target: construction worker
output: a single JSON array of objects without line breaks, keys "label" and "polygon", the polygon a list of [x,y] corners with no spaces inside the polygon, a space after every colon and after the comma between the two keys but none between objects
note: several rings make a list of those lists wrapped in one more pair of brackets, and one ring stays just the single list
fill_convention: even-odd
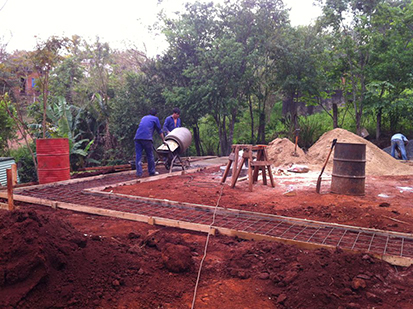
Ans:
[{"label": "construction worker", "polygon": [[144,116],[141,120],[139,126],[137,130],[134,138],[136,157],[136,177],[142,177],[142,164],[141,166],[142,151],[145,150],[146,155],[148,164],[148,168],[149,176],[153,176],[159,173],[155,171],[155,162],[153,152],[153,134],[155,130],[159,133],[164,142],[164,136],[162,132],[160,122],[157,116],[156,118],[157,111],[154,107],[149,111],[149,115]]},{"label": "construction worker", "polygon": [[167,117],[165,120],[163,127],[163,131],[165,135],[169,134],[170,132],[171,131],[176,128],[181,127],[180,113],[180,109],[176,107],[172,110],[173,114]]},{"label": "construction worker", "polygon": [[404,160],[408,160],[406,151],[405,146],[408,142],[408,140],[403,134],[399,133],[395,134],[394,134],[391,139],[391,156],[395,158],[396,158],[395,153],[397,147],[399,151],[400,149],[402,159]]}]

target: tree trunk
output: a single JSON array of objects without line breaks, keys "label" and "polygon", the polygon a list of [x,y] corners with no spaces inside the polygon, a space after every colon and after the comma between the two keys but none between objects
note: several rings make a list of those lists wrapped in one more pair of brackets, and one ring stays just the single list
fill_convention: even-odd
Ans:
[{"label": "tree trunk", "polygon": [[257,143],[262,144],[266,143],[265,142],[265,119],[266,121],[265,112],[262,110],[261,109],[259,116],[259,123],[258,130]]},{"label": "tree trunk", "polygon": [[357,102],[357,88],[356,82],[354,77],[353,75],[351,79],[352,83],[352,96],[353,104],[356,120],[356,131],[357,135],[360,135],[361,133],[361,118]]},{"label": "tree trunk", "polygon": [[221,152],[221,156],[225,156],[228,155],[227,151],[228,145],[228,141],[226,125],[226,117],[225,115],[222,119],[222,123],[220,127],[220,138]]},{"label": "tree trunk", "polygon": [[292,127],[294,130],[298,128],[298,112],[297,108],[298,98],[298,92],[297,95],[294,92],[292,95],[291,105],[292,103],[291,110],[291,123],[293,127]]},{"label": "tree trunk", "polygon": [[379,139],[381,134],[382,120],[382,108],[379,108],[377,115],[376,132],[376,140],[378,140]]},{"label": "tree trunk", "polygon": [[110,131],[109,122],[109,121],[107,118],[105,121],[105,145],[104,143],[105,149],[106,151],[115,148],[114,145],[114,139]]},{"label": "tree trunk", "polygon": [[332,106],[333,114],[333,127],[334,129],[339,127],[338,124],[338,108],[337,104],[333,102]]},{"label": "tree trunk", "polygon": [[201,156],[200,138],[199,134],[199,130],[196,124],[195,126],[194,124],[193,128],[194,136],[194,140],[197,156]]},{"label": "tree trunk", "polygon": [[251,96],[249,96],[249,109],[251,121],[251,141],[250,139],[251,144],[254,144],[254,120],[253,109],[251,100]]},{"label": "tree trunk", "polygon": [[233,108],[232,111],[228,137],[227,143],[225,151],[226,155],[229,155],[231,151],[231,146],[233,142],[234,129],[236,120],[237,112],[238,114],[238,110],[237,108]]},{"label": "tree trunk", "polygon": [[46,74],[46,76],[44,78],[42,87],[43,101],[43,113],[42,128],[43,138],[46,138],[46,114],[47,108],[48,90],[48,74]]}]

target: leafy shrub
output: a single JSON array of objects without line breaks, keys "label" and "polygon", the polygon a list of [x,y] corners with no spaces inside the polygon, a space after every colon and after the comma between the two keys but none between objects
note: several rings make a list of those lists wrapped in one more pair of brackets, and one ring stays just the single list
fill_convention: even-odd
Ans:
[{"label": "leafy shrub", "polygon": [[[27,146],[22,146],[15,150],[11,150],[11,155],[15,160],[17,164],[18,171],[20,182],[24,183],[37,181],[37,173],[29,150]],[[35,151],[35,145],[33,142],[30,146],[33,152]]]}]

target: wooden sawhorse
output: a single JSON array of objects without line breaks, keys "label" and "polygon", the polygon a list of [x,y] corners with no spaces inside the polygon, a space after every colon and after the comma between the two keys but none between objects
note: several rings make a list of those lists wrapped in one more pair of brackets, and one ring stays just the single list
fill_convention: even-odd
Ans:
[{"label": "wooden sawhorse", "polygon": [[[253,191],[252,190],[253,183],[257,183],[259,170],[263,171],[262,172],[263,184],[267,185],[266,171],[268,173],[272,187],[275,187],[275,185],[271,169],[271,164],[268,160],[268,157],[266,151],[266,145],[256,145],[234,144],[231,148],[231,153],[229,156],[229,160],[225,170],[222,178],[221,183],[224,183],[229,173],[232,163],[234,162],[232,173],[231,184],[231,188],[234,188],[240,174],[243,165],[248,159],[248,171],[249,187],[249,191]],[[239,153],[242,149],[241,163],[238,165],[239,157]],[[254,161],[253,153],[255,151],[257,152],[256,159]]]}]

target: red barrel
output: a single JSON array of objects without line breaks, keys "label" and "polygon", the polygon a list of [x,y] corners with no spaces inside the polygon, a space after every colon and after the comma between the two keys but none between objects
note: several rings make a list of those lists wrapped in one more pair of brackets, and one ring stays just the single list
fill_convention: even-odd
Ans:
[{"label": "red barrel", "polygon": [[69,142],[67,138],[57,138],[53,139],[36,139],[36,147],[38,166],[38,171],[39,183],[43,184],[71,179],[70,178],[70,170],[69,147]]}]

